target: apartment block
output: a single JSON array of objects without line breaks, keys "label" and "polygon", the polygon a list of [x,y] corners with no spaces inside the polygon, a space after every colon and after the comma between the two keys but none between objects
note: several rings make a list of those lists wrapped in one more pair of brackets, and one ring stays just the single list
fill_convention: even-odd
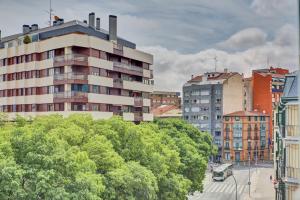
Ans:
[{"label": "apartment block", "polygon": [[252,111],[238,111],[228,114],[224,115],[223,120],[223,157],[223,162],[244,162],[249,160],[253,161],[270,160],[271,156],[271,148],[270,144],[271,140],[269,136],[270,133],[269,124],[270,117],[266,114]]},{"label": "apartment block", "polygon": [[52,26],[40,29],[37,24],[30,25],[23,25],[23,33],[0,38],[0,111],[8,114],[11,119],[18,114],[22,116],[35,116],[56,113],[66,116],[73,113],[88,113],[97,119],[103,119],[118,115],[129,121],[153,121],[153,116],[150,112],[150,95],[153,91],[153,74],[152,69],[153,55],[137,50],[135,44],[117,36],[117,16],[109,15],[109,31],[104,30],[100,25],[100,18],[95,18],[95,13],[90,13],[88,21],[81,22],[76,20],[65,23],[62,18],[54,21]]},{"label": "apartment block", "polygon": [[252,74],[253,88],[253,110],[257,110],[259,112],[264,112],[270,116],[270,126],[271,136],[272,138],[273,120],[274,112],[273,112],[280,101],[280,97],[282,96],[284,86],[284,82],[285,74],[289,73],[288,69],[270,67],[269,69],[263,69],[253,70]]},{"label": "apartment block", "polygon": [[296,194],[298,190],[298,195],[299,197],[300,183],[300,130],[299,93],[299,71],[292,74],[286,75],[284,89],[282,97],[277,109],[275,120],[274,133],[274,155],[276,178],[275,183],[276,196],[276,200],[293,200],[298,198]]},{"label": "apartment block", "polygon": [[151,109],[154,109],[163,105],[173,105],[179,108],[181,108],[181,101],[180,92],[176,92],[162,91],[154,91],[151,95],[150,93],[151,103]]},{"label": "apartment block", "polygon": [[248,78],[245,78],[243,79],[244,83],[244,100],[243,105],[244,103],[244,109],[242,110],[247,111],[252,111],[253,109],[253,84],[252,77]]},{"label": "apartment block", "polygon": [[222,156],[222,148],[223,140],[222,136],[223,126],[223,115],[236,111],[243,110],[243,94],[244,89],[243,82],[243,75],[235,72],[228,72],[225,68],[224,72],[210,72],[192,78],[183,85],[183,102],[182,113],[185,120],[197,127],[202,131],[210,132],[214,139],[214,143],[219,147],[219,153],[214,160],[220,161]]}]

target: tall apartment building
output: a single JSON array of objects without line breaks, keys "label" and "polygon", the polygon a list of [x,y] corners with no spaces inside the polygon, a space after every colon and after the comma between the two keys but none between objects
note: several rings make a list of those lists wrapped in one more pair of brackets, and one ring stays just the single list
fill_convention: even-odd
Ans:
[{"label": "tall apartment building", "polygon": [[[276,183],[275,187],[276,191],[276,200],[293,200],[299,198],[300,182],[300,128],[299,91],[299,71],[292,74],[287,75],[285,79],[285,84],[283,94],[275,116],[274,137],[275,144],[274,147],[274,155],[276,175]],[[298,196],[295,194],[298,193]]]},{"label": "tall apartment building", "polygon": [[244,111],[252,111],[253,109],[253,84],[252,77],[248,78],[244,78]]},{"label": "tall apartment building", "polygon": [[173,105],[179,108],[181,108],[181,101],[180,92],[176,92],[162,91],[154,91],[151,95],[150,93],[151,103],[151,109],[154,109],[160,106],[165,105]]},{"label": "tall apartment building", "polygon": [[283,92],[285,74],[289,72],[287,69],[278,68],[274,68],[270,67],[269,69],[265,69],[253,70],[252,74],[253,88],[253,110],[257,110],[259,112],[264,112],[269,115],[271,119],[270,122],[270,126],[271,136],[272,138],[273,120],[274,112],[273,112],[280,101],[280,98]]},{"label": "tall apartment building", "polygon": [[203,131],[210,132],[214,139],[214,143],[219,147],[219,154],[215,157],[216,161],[220,161],[222,156],[222,146],[223,142],[222,137],[222,133],[223,127],[222,123],[223,115],[229,113],[236,111],[243,110],[243,77],[241,74],[234,72],[228,72],[226,70],[223,72],[214,72],[206,73],[202,75],[194,77],[183,85],[183,118],[196,127]]},{"label": "tall apartment building", "polygon": [[253,161],[266,160],[270,160],[271,156],[270,142],[269,131],[269,123],[270,117],[265,114],[257,112],[251,111],[238,111],[228,114],[224,115],[223,120],[223,135],[224,139],[223,148],[223,161],[229,161],[242,162],[250,160]]},{"label": "tall apartment building", "polygon": [[31,26],[23,25],[23,33],[1,38],[0,45],[0,110],[7,113],[12,118],[17,114],[24,116],[35,116],[54,113],[58,113],[66,116],[73,113],[83,112],[89,113],[96,119],[109,118],[114,115],[121,115],[125,120],[136,121],[153,121],[153,116],[150,112],[150,93],[154,90],[151,84],[153,56],[144,52],[137,50],[135,44],[117,36],[117,17],[109,15],[109,31],[103,30],[100,26],[100,18],[95,19],[95,14],[90,12],[88,21],[82,22],[76,20],[64,23],[63,19],[55,20],[52,26],[39,29],[35,23]]}]

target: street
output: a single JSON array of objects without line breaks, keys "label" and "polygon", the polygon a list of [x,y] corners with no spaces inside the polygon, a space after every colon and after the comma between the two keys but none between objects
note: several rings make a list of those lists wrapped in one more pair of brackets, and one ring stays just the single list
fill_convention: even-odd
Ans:
[{"label": "street", "polygon": [[[239,166],[234,168],[233,173],[236,179],[237,183],[237,192],[238,200],[259,199],[269,200],[273,200],[272,196],[274,192],[273,190],[273,186],[268,177],[273,173],[273,169],[271,165],[265,164],[263,165],[258,165],[257,168],[255,166],[251,166],[250,175],[251,184],[250,197],[249,196],[249,188],[248,184],[249,174],[249,170],[247,166]],[[196,192],[187,199],[192,200],[235,200],[236,190],[234,179],[230,175],[224,182],[214,181],[212,180],[210,172],[206,172],[206,177],[204,181],[204,189],[203,193]],[[259,188],[261,184],[258,182],[264,183],[263,189]]]}]

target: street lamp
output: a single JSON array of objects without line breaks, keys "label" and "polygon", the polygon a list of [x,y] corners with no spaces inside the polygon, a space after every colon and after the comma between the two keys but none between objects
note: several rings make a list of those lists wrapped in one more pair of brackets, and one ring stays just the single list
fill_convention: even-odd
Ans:
[{"label": "street lamp", "polygon": [[236,198],[235,199],[237,200],[238,199],[237,196],[237,182],[234,176],[233,172],[232,171],[232,176],[235,182],[236,190]]},{"label": "street lamp", "polygon": [[249,198],[250,196],[250,187],[251,183],[250,176],[250,160],[251,154],[250,156],[251,152],[250,153],[251,145],[251,141],[249,138],[248,142],[248,146],[250,143],[250,146],[248,148],[248,159],[249,173],[248,181],[249,189]]}]

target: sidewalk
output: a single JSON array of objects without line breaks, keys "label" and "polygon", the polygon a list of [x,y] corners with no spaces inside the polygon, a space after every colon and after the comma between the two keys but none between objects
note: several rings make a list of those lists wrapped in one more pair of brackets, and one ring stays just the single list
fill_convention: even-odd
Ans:
[{"label": "sidewalk", "polygon": [[251,188],[251,195],[249,198],[248,194],[243,196],[242,200],[274,200],[275,198],[275,192],[273,183],[271,182],[269,178],[272,173],[273,176],[273,169],[271,168],[261,168],[256,170],[258,171],[256,173],[255,171],[251,177],[251,183],[252,181]]}]

